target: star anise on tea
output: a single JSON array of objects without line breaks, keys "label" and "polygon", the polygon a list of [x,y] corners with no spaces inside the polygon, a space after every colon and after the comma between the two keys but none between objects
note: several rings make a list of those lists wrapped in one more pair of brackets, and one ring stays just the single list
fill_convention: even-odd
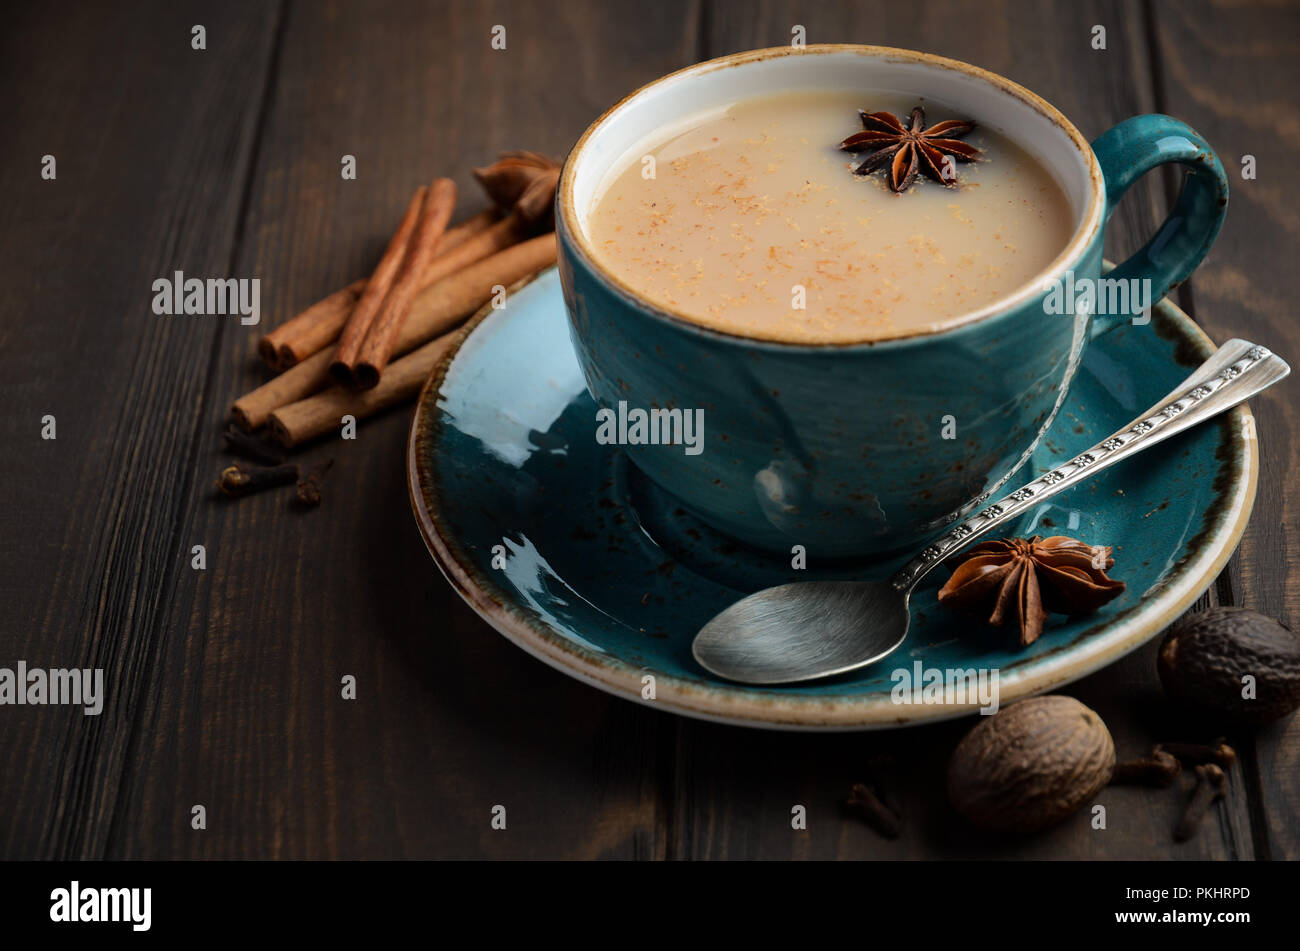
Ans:
[{"label": "star anise on tea", "polygon": [[924,109],[918,105],[912,109],[907,125],[892,113],[858,111],[865,130],[848,137],[839,146],[843,151],[871,153],[852,170],[859,175],[865,175],[887,166],[886,176],[890,189],[900,194],[912,185],[919,171],[950,188],[957,184],[956,173],[948,158],[958,161],[972,161],[980,154],[980,150],[958,139],[975,129],[975,122],[955,119],[945,120],[926,129]]},{"label": "star anise on tea", "polygon": [[985,617],[991,625],[1000,627],[1011,621],[1019,628],[1019,646],[1027,646],[1039,638],[1049,612],[1075,616],[1092,613],[1125,591],[1125,583],[1107,576],[1106,571],[1115,565],[1110,546],[1093,546],[1067,536],[1011,538],[981,543],[949,560],[955,571],[937,595],[941,604]]}]

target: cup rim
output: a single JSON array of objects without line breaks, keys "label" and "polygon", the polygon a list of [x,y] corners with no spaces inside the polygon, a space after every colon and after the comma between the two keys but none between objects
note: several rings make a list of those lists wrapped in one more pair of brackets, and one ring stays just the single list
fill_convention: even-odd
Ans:
[{"label": "cup rim", "polygon": [[[958,60],[914,50],[862,44],[810,44],[800,49],[789,46],[763,48],[728,54],[676,70],[640,86],[617,101],[590,124],[565,158],[556,194],[557,238],[617,295],[635,307],[675,327],[708,338],[785,352],[866,349],[915,343],[969,328],[1015,311],[1042,292],[1041,283],[1069,268],[1070,263],[1079,260],[1102,227],[1105,198],[1104,176],[1089,142],[1056,107],[1026,88],[994,72]],[[706,327],[681,314],[645,299],[643,295],[603,265],[592,251],[587,235],[578,227],[574,195],[575,167],[587,142],[596,131],[633,100],[654,87],[695,74],[701,74],[785,56],[821,55],[844,52],[879,58],[893,58],[963,73],[1023,102],[1061,129],[1079,152],[1087,169],[1090,195],[1080,223],[1063,250],[1046,267],[1015,290],[985,306],[969,312],[940,327],[923,328],[883,339],[848,342],[795,342],[737,334]]]}]

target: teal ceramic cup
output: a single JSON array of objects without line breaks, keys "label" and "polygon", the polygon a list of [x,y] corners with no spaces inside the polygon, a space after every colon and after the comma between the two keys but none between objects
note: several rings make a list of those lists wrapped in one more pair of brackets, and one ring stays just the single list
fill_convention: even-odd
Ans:
[{"label": "teal ceramic cup", "polygon": [[[996,491],[1023,465],[1062,405],[1088,338],[1126,320],[1144,321],[1132,304],[1117,308],[1114,288],[1147,286],[1154,301],[1188,276],[1206,254],[1225,217],[1228,183],[1216,156],[1197,133],[1178,120],[1155,114],[1126,119],[1091,144],[1051,105],[1007,79],[966,64],[918,52],[875,47],[830,45],[745,52],[693,66],[651,83],[617,104],[590,127],[566,160],[557,195],[559,261],[572,338],[591,395],[607,417],[637,409],[702,410],[703,432],[696,454],[679,445],[627,444],[624,449],[638,469],[705,523],[746,544],[787,554],[798,544],[812,557],[874,556],[914,547]],[[1012,139],[1051,171],[1066,194],[1075,220],[1072,238],[1045,272],[1008,296],[932,331],[873,343],[805,345],[764,341],[709,330],[644,301],[626,278],[600,265],[587,233],[587,218],[605,178],[664,128],[687,115],[765,93],[827,89],[892,90],[940,102]],[[1148,170],[1173,162],[1187,170],[1176,206],[1148,244],[1106,276],[1125,285],[1100,284],[1105,223],[1130,185]],[[1090,282],[1099,292],[1094,299],[1069,296]],[[946,417],[954,418],[956,438],[943,438]]]}]

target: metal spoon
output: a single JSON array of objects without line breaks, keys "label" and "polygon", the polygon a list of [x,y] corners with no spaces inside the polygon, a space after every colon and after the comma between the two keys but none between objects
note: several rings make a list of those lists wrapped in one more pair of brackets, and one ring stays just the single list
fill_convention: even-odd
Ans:
[{"label": "metal spoon", "polygon": [[909,625],[909,595],[921,578],[948,556],[990,530],[1016,518],[1031,507],[1106,468],[1233,407],[1290,374],[1289,365],[1263,347],[1233,338],[1157,405],[1117,432],[1064,464],[1040,476],[953,528],[886,581],[791,583],[755,592],[718,614],[699,631],[692,645],[695,658],[705,669],[726,679],[755,684],[793,683],[845,673],[878,661],[903,644]]}]

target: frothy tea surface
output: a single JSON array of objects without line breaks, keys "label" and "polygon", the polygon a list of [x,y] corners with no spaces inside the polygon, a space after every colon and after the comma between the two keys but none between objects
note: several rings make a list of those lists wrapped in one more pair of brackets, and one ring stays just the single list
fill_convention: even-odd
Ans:
[{"label": "frothy tea surface", "polygon": [[[857,110],[892,112],[905,122],[918,99],[892,94],[834,92],[792,93],[744,100],[721,112],[708,114],[676,135],[625,157],[592,207],[587,230],[599,262],[652,302],[693,322],[731,334],[796,343],[847,343],[886,339],[942,327],[1015,291],[1047,267],[1065,247],[1073,232],[1073,216],[1065,193],[1043,166],[1004,136],[979,126],[962,140],[982,150],[980,161],[955,164],[958,185],[950,189],[921,175],[907,191],[897,195],[886,185],[887,168],[862,177],[851,171],[862,158],[839,150],[839,142],[863,128]],[[957,116],[935,103],[924,102],[927,126]]]}]

